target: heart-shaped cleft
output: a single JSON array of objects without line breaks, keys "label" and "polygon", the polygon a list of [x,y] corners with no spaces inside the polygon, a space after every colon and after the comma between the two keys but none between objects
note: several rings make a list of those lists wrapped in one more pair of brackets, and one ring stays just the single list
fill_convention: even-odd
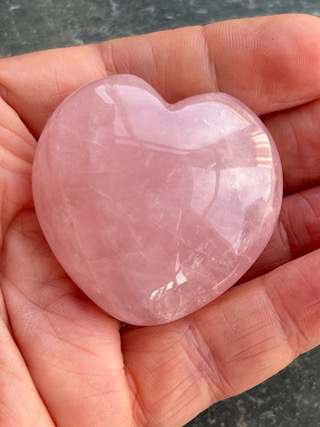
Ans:
[{"label": "heart-shaped cleft", "polygon": [[261,253],[272,235],[279,214],[282,198],[282,173],[280,159],[271,136],[259,118],[244,105],[229,95],[213,93],[191,97],[175,104],[168,104],[146,82],[132,75],[115,75],[92,83],[73,94],[58,107],[48,122],[39,140],[33,168],[33,189],[36,211],[43,232],[54,254],[73,281],[97,304],[109,314],[129,324],[150,325],[169,322],[193,312],[216,298],[233,285],[250,267]]}]

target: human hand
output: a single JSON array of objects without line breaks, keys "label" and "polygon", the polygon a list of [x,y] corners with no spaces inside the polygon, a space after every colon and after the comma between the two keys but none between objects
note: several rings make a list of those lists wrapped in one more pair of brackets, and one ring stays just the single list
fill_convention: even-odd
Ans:
[{"label": "human hand", "polygon": [[[290,15],[226,22],[111,41],[104,44],[48,51],[0,60],[0,172],[1,234],[0,359],[0,426],[13,426],[181,426],[213,403],[253,387],[289,364],[295,357],[320,343],[320,211],[320,170],[318,166],[320,125],[320,22],[317,18]],[[47,119],[62,100],[76,89],[92,81],[113,73],[129,73],[138,75],[154,86],[167,101],[174,102],[192,95],[219,90],[235,96],[260,115],[276,141],[283,165],[285,195],[279,222],[270,243],[242,282],[205,307],[183,319],[162,326],[121,328],[121,323],[104,313],[81,292],[57,263],[40,230],[33,207],[31,188],[31,169],[36,142]]]}]

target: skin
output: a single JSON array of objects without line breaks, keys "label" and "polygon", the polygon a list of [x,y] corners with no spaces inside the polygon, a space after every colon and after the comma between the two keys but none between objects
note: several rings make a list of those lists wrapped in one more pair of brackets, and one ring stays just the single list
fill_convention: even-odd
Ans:
[{"label": "skin", "polygon": [[[216,401],[242,392],[262,382],[289,364],[292,360],[320,343],[320,138],[320,21],[316,17],[286,15],[224,22],[203,27],[194,27],[111,41],[102,44],[41,52],[0,60],[0,213],[1,227],[0,354],[0,426],[80,426],[181,426]],[[238,285],[204,308],[181,320],[162,326],[136,328],[128,325],[121,330],[121,323],[105,314],[80,291],[61,268],[47,245],[39,227],[33,207],[31,188],[32,163],[37,140],[48,118],[61,101],[76,89],[92,81],[112,73],[130,73],[138,75],[154,86],[167,101],[174,102],[192,95],[219,90],[237,97],[260,115],[275,139],[283,163],[285,195],[279,221],[271,241],[259,259]]]}]

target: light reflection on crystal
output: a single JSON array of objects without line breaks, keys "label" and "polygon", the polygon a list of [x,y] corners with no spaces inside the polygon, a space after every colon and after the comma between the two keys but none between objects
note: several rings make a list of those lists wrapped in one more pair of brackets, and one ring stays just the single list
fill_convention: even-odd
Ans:
[{"label": "light reflection on crystal", "polygon": [[72,279],[89,297],[110,314],[127,323],[144,325],[162,323],[185,316],[217,297],[235,283],[255,261],[270,238],[278,216],[282,195],[282,178],[280,161],[273,141],[263,124],[253,113],[235,99],[225,94],[213,93],[191,98],[172,105],[167,104],[146,83],[134,76],[112,76],[89,85],[77,92],[58,108],[49,121],[39,141],[33,171],[33,187],[36,210],[43,231],[54,253]]}]

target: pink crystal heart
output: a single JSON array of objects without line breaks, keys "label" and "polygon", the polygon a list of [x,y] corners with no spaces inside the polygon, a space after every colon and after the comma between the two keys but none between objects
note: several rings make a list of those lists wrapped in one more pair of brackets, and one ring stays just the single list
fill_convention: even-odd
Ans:
[{"label": "pink crystal heart", "polygon": [[141,325],[165,323],[182,317],[200,308],[226,291],[246,272],[264,249],[275,227],[282,201],[282,170],[275,144],[264,125],[253,112],[231,96],[219,92],[192,97],[172,105],[167,103],[143,80],[131,75],[116,75],[94,82],[76,92],[60,105],[49,120],[38,143],[33,170],[33,189],[36,211],[43,232],[53,252],[71,278],[94,302],[111,315],[127,323]]}]

